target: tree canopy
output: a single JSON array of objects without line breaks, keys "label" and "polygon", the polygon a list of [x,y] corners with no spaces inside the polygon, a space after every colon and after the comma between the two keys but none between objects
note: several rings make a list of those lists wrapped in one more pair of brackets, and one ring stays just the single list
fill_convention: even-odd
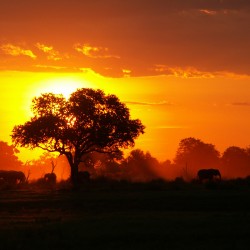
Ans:
[{"label": "tree canopy", "polygon": [[32,149],[38,147],[50,152],[57,152],[61,155],[66,156],[71,168],[71,179],[75,182],[77,181],[78,167],[81,161],[83,155],[93,152],[109,153],[118,151],[122,148],[126,148],[134,145],[134,140],[142,133],[144,133],[144,127],[139,119],[131,119],[129,109],[114,95],[107,95],[101,90],[96,90],[88,88],[82,88],[72,93],[69,99],[67,99],[61,95],[51,93],[47,93],[33,99],[32,104],[32,109],[34,116],[24,124],[15,126],[12,132],[12,138],[13,142],[16,146],[27,147]]},{"label": "tree canopy", "polygon": [[234,146],[232,146],[227,148],[224,152],[222,156],[222,163],[224,170],[225,174],[228,176],[232,176],[236,175],[242,177],[246,176],[250,174],[250,157],[249,148],[245,149],[240,147]]}]

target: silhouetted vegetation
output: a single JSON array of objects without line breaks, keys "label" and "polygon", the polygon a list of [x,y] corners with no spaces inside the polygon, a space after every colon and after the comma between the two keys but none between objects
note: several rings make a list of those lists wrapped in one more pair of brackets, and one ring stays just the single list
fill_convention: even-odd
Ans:
[{"label": "silhouetted vegetation", "polygon": [[[223,179],[240,177],[244,178],[250,175],[250,149],[232,146],[226,149],[221,155],[214,145],[192,137],[181,139],[173,161],[160,162],[149,153],[139,149],[133,150],[125,157],[120,149],[134,146],[134,140],[145,130],[140,120],[132,120],[128,109],[115,95],[105,95],[104,91],[84,88],[74,92],[68,100],[61,95],[47,93],[33,99],[32,103],[33,117],[23,125],[14,126],[12,137],[14,146],[10,146],[4,142],[0,142],[0,148],[3,153],[0,157],[1,169],[22,170],[35,179],[41,184],[55,184],[57,180],[67,180],[69,175],[74,187],[79,183],[87,183],[94,180],[107,180],[137,182],[150,182],[161,179],[168,180],[180,180],[191,182],[197,179],[197,174],[200,169],[216,169],[220,172]],[[23,163],[15,155],[18,151],[15,146],[27,147],[32,149],[37,147],[43,149],[49,153],[59,153],[62,162],[66,159],[67,163],[60,167],[61,171],[56,173],[49,173],[45,170],[50,163],[56,159],[55,155],[45,154],[38,159]],[[208,178],[210,182],[214,179]]]},{"label": "silhouetted vegetation", "polygon": [[185,177],[190,180],[190,179],[194,178],[199,169],[204,168],[218,168],[220,164],[220,153],[216,150],[214,145],[202,142],[201,140],[190,137],[191,138],[186,138],[180,141],[179,146],[177,150],[176,155],[174,159],[174,164],[179,167],[183,167]]},{"label": "silhouetted vegetation", "polygon": [[18,157],[15,155],[19,153],[19,150],[15,147],[12,145],[8,145],[8,143],[6,142],[0,141],[0,169],[5,170],[21,170],[21,168],[23,164],[18,158]]},{"label": "silhouetted vegetation", "polygon": [[[210,150],[204,150],[204,145],[201,141],[196,144],[201,145],[203,152],[203,160],[199,157],[199,164],[192,166],[199,146],[192,147],[193,143],[189,144],[183,151],[177,150],[179,157],[184,151],[182,161],[170,161],[160,162],[150,154],[138,149],[132,151],[125,157],[121,152],[106,154],[92,152],[81,159],[78,178],[79,187],[78,191],[72,192],[72,184],[69,179],[61,179],[52,185],[46,181],[46,174],[51,175],[59,166],[61,159],[49,154],[42,155],[40,159],[24,163],[19,167],[34,173],[35,169],[40,169],[36,177],[42,173],[42,177],[25,183],[16,183],[12,185],[0,185],[0,233],[1,249],[78,249],[83,247],[89,249],[208,249],[243,249],[248,249],[250,243],[249,218],[248,214],[250,207],[250,177],[246,176],[248,170],[236,160],[231,165],[234,170],[240,168],[246,177],[226,179],[222,176],[222,181],[206,180],[201,182],[191,173],[197,168],[207,166],[205,162],[218,162],[206,160],[210,156],[214,159],[218,159],[210,152],[215,146],[209,146]],[[218,156],[220,170],[229,167],[231,157],[242,150],[226,150],[222,157]],[[193,156],[192,161],[186,164],[189,155]],[[197,142],[197,140],[188,138],[187,142]],[[249,151],[243,150],[247,156]]]},{"label": "silhouetted vegetation", "polygon": [[[5,142],[0,141],[0,170],[22,171],[27,176],[26,183],[29,178],[40,187],[54,187],[57,181],[71,181],[74,186],[90,183],[106,183],[111,182],[152,183],[159,180],[172,181],[179,184],[196,181],[198,177],[202,180],[208,180],[207,185],[218,185],[211,182],[215,179],[245,178],[250,175],[250,149],[230,146],[221,155],[214,145],[192,137],[181,139],[173,161],[160,162],[148,152],[144,152],[139,149],[132,150],[126,157],[120,149],[134,145],[134,140],[145,130],[140,120],[132,120],[128,109],[115,95],[105,95],[103,91],[85,88],[74,92],[67,101],[62,95],[47,93],[33,99],[32,108],[34,115],[31,120],[22,125],[14,126],[12,137],[14,145],[9,145]],[[48,151],[38,159],[23,163],[18,159],[16,146],[27,147],[32,149],[37,147]],[[5,183],[9,182],[7,177],[1,177],[0,182]],[[54,172],[56,161],[60,161],[57,173]],[[48,173],[48,167],[52,163],[52,171]],[[201,175],[201,169],[207,169],[205,174]],[[59,153],[59,158],[50,153]],[[217,171],[216,174],[211,175],[212,171]],[[17,178],[13,183],[18,182]]]},{"label": "silhouetted vegetation", "polygon": [[236,175],[236,176],[240,177],[244,177],[247,175],[245,174],[250,175],[250,153],[249,148],[245,149],[239,147],[233,146],[231,146],[226,149],[222,156],[221,160],[221,164],[225,173],[225,175],[232,177]]},{"label": "silhouetted vegetation", "polygon": [[105,153],[116,152],[123,148],[134,145],[134,141],[140,134],[144,132],[144,127],[140,120],[131,120],[129,110],[115,95],[105,95],[103,91],[85,88],[81,88],[71,94],[70,98],[67,101],[63,96],[50,93],[42,95],[33,99],[32,104],[32,110],[34,114],[31,120],[22,125],[15,126],[13,130],[12,137],[13,142],[17,146],[33,148],[39,147],[49,152],[56,152],[61,155],[65,155],[69,163],[71,170],[71,181],[77,186],[78,174],[78,168],[83,156],[91,152],[100,152]]},{"label": "silhouetted vegetation", "polygon": [[[45,152],[37,159],[32,160],[28,161],[25,162],[22,167],[23,171],[29,175],[29,179],[32,180],[39,179],[43,179],[46,173],[50,173],[53,172],[57,176],[57,180],[68,179],[70,174],[70,169],[66,157],[62,155],[58,157],[53,154],[51,154],[47,152]],[[52,167],[54,163],[58,167]]]},{"label": "silhouetted vegetation", "polygon": [[[181,141],[173,162],[169,160],[164,162],[160,162],[149,153],[138,149],[133,150],[125,157],[121,151],[110,152],[105,154],[98,152],[91,152],[82,156],[79,166],[80,175],[78,178],[79,185],[92,186],[86,183],[102,183],[116,184],[120,182],[143,183],[147,182],[152,184],[153,181],[162,180],[169,182],[173,181],[177,187],[176,183],[189,182],[194,182],[198,177],[198,172],[205,167],[208,169],[218,169],[221,175],[210,176],[211,178],[205,178],[205,182],[212,182],[221,178],[225,180],[241,178],[244,179],[250,176],[250,158],[249,149],[243,149],[235,146],[227,148],[221,157],[214,145],[205,143],[200,140],[193,138],[186,138]],[[21,169],[30,180],[33,186],[35,182],[39,188],[55,188],[56,178],[59,182],[64,180],[65,186],[69,186],[67,182],[70,175],[70,169],[65,158],[61,156],[58,158],[48,153],[43,154],[39,159],[23,163],[19,161],[16,155],[19,151],[15,151],[13,146],[8,146],[7,143],[2,142],[3,147],[2,151],[2,157],[7,155],[12,161],[17,163],[17,169]],[[208,186],[217,186],[217,184],[207,183]],[[4,170],[4,165],[1,164],[1,169]],[[55,164],[58,164],[58,167],[55,169]],[[14,165],[13,170],[17,171]],[[53,173],[54,169],[57,173]],[[8,162],[4,159],[3,162]],[[10,154],[10,148],[12,153]]]}]

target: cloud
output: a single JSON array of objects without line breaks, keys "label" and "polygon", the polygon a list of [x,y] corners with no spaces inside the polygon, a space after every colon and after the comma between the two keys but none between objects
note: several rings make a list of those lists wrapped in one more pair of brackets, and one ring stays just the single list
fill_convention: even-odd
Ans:
[{"label": "cloud", "polygon": [[92,46],[89,44],[82,44],[84,45],[79,44],[75,44],[74,47],[75,50],[83,54],[88,57],[93,58],[115,58],[119,59],[120,57],[116,55],[113,55],[109,53],[109,49],[105,47],[98,47]]},{"label": "cloud", "polygon": [[36,59],[37,57],[31,50],[20,48],[22,47],[18,46],[8,43],[9,44],[5,44],[1,45],[0,49],[6,54],[13,56],[20,56],[22,55],[27,56],[33,59]]},{"label": "cloud", "polygon": [[236,103],[232,103],[231,105],[236,106],[250,106],[250,102],[234,102]]},{"label": "cloud", "polygon": [[185,126],[171,125],[161,125],[163,126],[159,126],[153,127],[156,129],[189,129],[189,127]]},{"label": "cloud", "polygon": [[219,12],[213,10],[203,9],[199,10],[200,13],[208,15],[215,15]]},{"label": "cloud", "polygon": [[[249,47],[250,39],[249,27],[250,19],[250,0],[190,0],[186,1],[180,0],[130,0],[122,1],[112,0],[92,1],[83,1],[73,0],[74,4],[67,0],[45,0],[34,3],[30,1],[6,0],[1,6],[0,26],[2,43],[12,43],[22,37],[25,43],[34,45],[34,36],[40,42],[34,51],[41,60],[36,64],[43,64],[45,59],[49,60],[49,65],[53,61],[64,64],[65,55],[58,52],[56,48],[63,48],[66,54],[71,55],[70,60],[66,62],[68,66],[79,67],[88,67],[101,74],[109,77],[148,76],[164,74],[169,75],[175,75],[179,77],[212,77],[213,73],[225,71],[240,74],[250,75],[250,51]],[[3,53],[0,54],[3,67],[10,67],[15,63],[13,58],[5,57],[3,62]],[[22,63],[22,69],[31,62]],[[122,69],[131,70],[131,72],[122,71]],[[25,51],[25,55],[33,55]],[[191,66],[192,70],[186,67]]]},{"label": "cloud", "polygon": [[169,75],[173,75],[177,77],[188,78],[212,78],[216,76],[213,73],[209,72],[204,72],[200,71],[193,67],[188,67],[184,68],[178,67],[171,67],[164,65],[156,65],[154,69],[154,71],[160,74]]},{"label": "cloud", "polygon": [[63,66],[49,65],[37,64],[32,68],[34,71],[38,71],[53,72],[82,72],[81,69],[77,68],[75,68]]},{"label": "cloud", "polygon": [[48,46],[44,44],[38,43],[36,43],[36,47],[40,50],[43,51],[46,55],[47,53],[47,59],[50,60],[56,61],[61,60],[62,60],[62,57],[61,57],[59,52],[55,50],[54,50],[53,46]]},{"label": "cloud", "polygon": [[132,71],[128,69],[122,69],[123,77],[130,77],[131,75],[131,73]]}]

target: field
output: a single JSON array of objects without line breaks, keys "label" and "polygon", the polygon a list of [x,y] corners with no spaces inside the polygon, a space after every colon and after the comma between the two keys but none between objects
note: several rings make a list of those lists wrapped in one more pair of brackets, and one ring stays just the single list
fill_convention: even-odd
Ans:
[{"label": "field", "polygon": [[193,188],[173,186],[164,187],[160,185],[141,185],[131,186],[114,186],[107,188],[84,188],[75,192],[66,189],[52,190],[34,190],[30,189],[18,190],[0,190],[0,249],[31,249],[35,250],[42,249],[103,249],[197,249],[201,250],[212,249],[249,249],[250,245],[250,188],[208,188],[204,186]]}]

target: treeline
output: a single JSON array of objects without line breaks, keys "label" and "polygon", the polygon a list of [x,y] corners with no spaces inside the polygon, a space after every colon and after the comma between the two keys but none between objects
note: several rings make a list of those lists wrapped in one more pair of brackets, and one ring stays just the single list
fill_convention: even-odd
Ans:
[{"label": "treeline", "polygon": [[[106,154],[93,152],[83,157],[82,162],[79,167],[79,171],[88,171],[93,179],[103,178],[117,180],[126,180],[132,182],[147,182],[158,179],[173,180],[180,177],[187,181],[190,181],[196,178],[198,170],[204,168],[215,168],[219,169],[224,179],[250,176],[250,148],[243,148],[235,146],[230,146],[221,154],[213,144],[203,142],[199,139],[190,137],[180,141],[176,154],[173,160],[168,160],[160,162],[148,152],[137,149],[133,150],[126,156],[121,152]],[[14,170],[23,171],[31,180],[41,178],[45,174],[51,172],[51,167],[55,165],[54,172],[59,180],[66,179],[69,177],[70,171],[67,161],[63,156],[56,157],[48,153],[43,154],[39,159],[27,162],[20,161],[17,156],[19,151],[11,145],[9,145],[5,142],[0,141],[0,170]]]},{"label": "treeline", "polygon": [[126,157],[121,156],[117,157],[95,153],[93,153],[87,156],[87,165],[86,163],[82,165],[82,170],[91,171],[92,176],[98,177],[103,176],[112,179],[123,179],[135,182],[146,182],[157,179],[173,180],[179,177],[183,178],[186,181],[190,181],[196,178],[198,170],[203,169],[215,168],[220,170],[223,179],[229,179],[241,177],[244,178],[250,175],[250,148],[242,148],[235,146],[228,147],[222,154],[216,149],[215,145],[201,141],[202,140],[190,137],[181,140],[175,156],[173,160],[167,160],[163,162],[160,162],[148,152],[146,153],[139,149],[134,150]]},{"label": "treeline", "polygon": [[250,175],[250,148],[243,148],[235,146],[231,146],[226,149],[223,153],[220,153],[213,144],[203,142],[199,139],[194,138],[190,137],[191,138],[186,138],[180,141],[174,160],[168,165],[174,168],[179,168],[180,172],[182,170],[183,174],[187,179],[192,178],[196,175],[197,171],[202,168],[215,168],[219,169],[222,174],[222,178],[229,178],[246,177]]}]

